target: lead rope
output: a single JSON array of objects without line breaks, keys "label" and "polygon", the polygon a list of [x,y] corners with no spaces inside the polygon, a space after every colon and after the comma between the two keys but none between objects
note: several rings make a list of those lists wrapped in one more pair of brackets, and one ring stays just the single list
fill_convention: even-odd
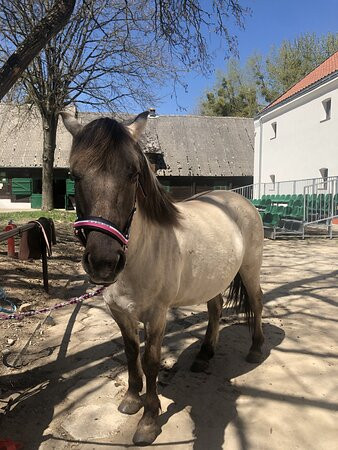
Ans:
[{"label": "lead rope", "polygon": [[30,222],[32,222],[36,223],[39,227],[42,233],[43,237],[45,241],[47,252],[48,257],[51,257],[52,253],[51,247],[45,230],[42,224],[37,220],[34,220]]},{"label": "lead rope", "polygon": [[55,310],[62,308],[66,306],[79,303],[87,299],[100,295],[103,291],[105,287],[101,287],[93,292],[84,294],[79,297],[74,297],[69,300],[65,302],[59,303],[51,307],[38,309],[39,310],[34,310],[9,314],[0,314],[0,320],[20,320],[24,318],[46,313]]}]

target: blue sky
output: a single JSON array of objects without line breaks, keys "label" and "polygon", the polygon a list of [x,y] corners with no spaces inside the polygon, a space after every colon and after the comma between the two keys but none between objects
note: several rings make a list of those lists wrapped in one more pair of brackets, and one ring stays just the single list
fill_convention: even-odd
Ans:
[{"label": "blue sky", "polygon": [[[314,32],[319,35],[338,31],[338,0],[247,0],[241,4],[251,7],[253,14],[245,19],[245,31],[233,27],[229,28],[238,38],[239,59],[243,62],[255,51],[264,55],[268,53],[269,49],[274,45],[278,46],[283,40],[292,40],[301,34],[308,32]],[[188,90],[186,94],[183,88],[177,87],[178,102],[185,110],[179,109],[174,98],[170,98],[171,89],[169,88],[158,91],[163,98],[162,104],[156,105],[156,111],[160,114],[195,114],[199,99],[205,90],[213,85],[215,80],[215,71],[220,70],[225,70],[224,51],[217,36],[210,36],[212,46],[215,50],[214,70],[207,78],[195,73],[186,74],[185,81],[188,85]]]}]

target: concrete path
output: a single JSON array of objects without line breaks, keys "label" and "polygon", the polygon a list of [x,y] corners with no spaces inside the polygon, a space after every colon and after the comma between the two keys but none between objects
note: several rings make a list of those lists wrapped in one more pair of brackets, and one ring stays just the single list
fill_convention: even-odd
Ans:
[{"label": "concrete path", "polygon": [[[153,445],[153,448],[183,450],[235,450],[239,449],[266,450],[295,449],[332,450],[337,448],[338,436],[337,305],[338,245],[336,240],[266,241],[262,278],[265,306],[264,330],[266,338],[264,361],[259,365],[247,364],[244,359],[250,344],[247,327],[226,316],[222,320],[219,346],[208,373],[192,374],[189,368],[206,328],[206,315],[203,307],[177,309],[171,312],[163,348],[162,368],[159,379],[162,408],[161,422],[162,432]],[[0,428],[6,431],[6,436],[25,443],[25,449],[114,449],[137,448],[132,445],[132,436],[142,411],[135,416],[123,416],[116,409],[126,389],[127,381],[124,352],[119,330],[106,311],[102,299],[98,298],[72,308],[54,313],[55,326],[49,328],[41,349],[53,348],[52,355],[39,360],[29,366],[24,374],[8,370],[6,381],[12,384],[12,405],[7,413],[1,416]]]}]

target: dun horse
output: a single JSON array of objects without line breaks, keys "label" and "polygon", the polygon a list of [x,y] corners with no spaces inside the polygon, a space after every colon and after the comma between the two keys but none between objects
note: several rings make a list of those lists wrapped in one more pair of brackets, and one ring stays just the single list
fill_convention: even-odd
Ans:
[{"label": "dun horse", "polygon": [[[83,126],[68,113],[62,112],[64,124],[73,137],[70,159],[70,169],[75,181],[76,203],[78,218],[74,225],[76,232],[84,245],[83,266],[93,283],[105,285],[104,298],[123,336],[128,364],[129,383],[127,391],[119,407],[119,411],[126,414],[134,414],[144,405],[144,412],[133,438],[135,445],[147,445],[152,443],[160,432],[158,421],[160,406],[156,383],[160,365],[161,345],[165,329],[167,308],[207,303],[209,321],[205,338],[192,366],[193,371],[206,370],[209,359],[213,356],[219,333],[219,320],[223,304],[222,293],[230,286],[228,298],[247,314],[252,331],[252,344],[246,360],[253,362],[260,361],[263,338],[261,323],[262,309],[260,279],[263,239],[262,223],[257,211],[245,198],[228,191],[207,192],[180,203],[174,203],[163,189],[151,170],[138,142],[146,124],[148,113],[142,113],[128,126],[109,118],[101,118]],[[139,321],[145,325],[145,349],[142,360],[140,356],[138,328]],[[144,403],[139,396],[143,386],[143,373],[146,379],[146,393]]]}]

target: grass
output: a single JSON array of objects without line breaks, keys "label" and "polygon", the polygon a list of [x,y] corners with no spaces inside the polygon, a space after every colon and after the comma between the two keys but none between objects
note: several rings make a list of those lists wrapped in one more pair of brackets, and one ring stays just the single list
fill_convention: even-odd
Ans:
[{"label": "grass", "polygon": [[45,217],[53,219],[54,222],[61,222],[65,223],[75,221],[76,215],[74,211],[57,210],[47,211],[38,211],[17,211],[0,213],[0,230],[7,225],[8,221],[12,219],[15,224],[19,224],[21,225],[30,221],[35,220],[41,217]]}]

